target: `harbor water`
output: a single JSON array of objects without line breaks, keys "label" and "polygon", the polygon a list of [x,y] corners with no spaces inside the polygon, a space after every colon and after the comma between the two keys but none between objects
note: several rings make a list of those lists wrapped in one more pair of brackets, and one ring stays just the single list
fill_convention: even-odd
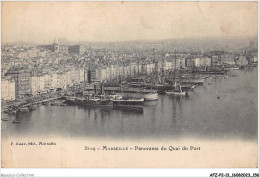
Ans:
[{"label": "harbor water", "polygon": [[[159,95],[159,101],[146,101],[144,104],[144,109],[143,113],[123,110],[114,110],[113,108],[99,107],[92,108],[75,106],[47,106],[41,105],[35,110],[24,113],[19,113],[11,115],[7,115],[8,121],[2,122],[2,137],[15,136],[52,136],[50,135],[77,137],[130,138],[184,138],[188,137],[205,138],[228,138],[257,139],[258,119],[258,108],[257,104],[258,80],[257,69],[252,70],[245,70],[229,71],[236,76],[228,78],[221,77],[217,78],[207,78],[202,86],[197,86],[194,91],[189,92],[189,97],[180,97],[164,95]],[[13,123],[14,120],[19,120],[21,123]]]}]

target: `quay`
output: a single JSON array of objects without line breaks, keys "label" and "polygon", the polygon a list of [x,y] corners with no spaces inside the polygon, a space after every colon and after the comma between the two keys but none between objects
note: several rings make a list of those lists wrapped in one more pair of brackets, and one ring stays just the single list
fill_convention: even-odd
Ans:
[{"label": "quay", "polygon": [[51,98],[39,101],[31,103],[30,103],[23,105],[23,107],[27,107],[31,105],[40,104],[47,102],[56,100],[62,98],[60,97],[54,97],[56,98]]},{"label": "quay", "polygon": [[226,71],[228,70],[224,70],[220,71],[193,71],[193,73],[198,74],[202,74],[206,75],[210,74],[215,75],[223,75],[228,72]]},{"label": "quay", "polygon": [[51,98],[50,98],[38,101],[33,102],[19,101],[14,102],[11,104],[6,104],[3,109],[3,106],[2,108],[2,112],[7,113],[12,113],[18,111],[19,109],[29,107],[29,106],[41,104],[47,102],[53,101],[62,98],[60,97],[53,97]]}]

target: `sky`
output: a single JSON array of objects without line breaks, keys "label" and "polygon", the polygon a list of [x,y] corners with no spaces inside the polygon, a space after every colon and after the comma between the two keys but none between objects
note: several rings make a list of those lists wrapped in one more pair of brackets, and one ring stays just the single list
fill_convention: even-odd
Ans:
[{"label": "sky", "polygon": [[257,14],[257,2],[2,2],[2,43],[23,42],[46,43],[52,43],[55,38],[60,39],[66,39],[73,42],[80,41],[105,42],[143,40],[158,40],[182,38],[219,37],[239,36],[244,37],[257,35]]}]

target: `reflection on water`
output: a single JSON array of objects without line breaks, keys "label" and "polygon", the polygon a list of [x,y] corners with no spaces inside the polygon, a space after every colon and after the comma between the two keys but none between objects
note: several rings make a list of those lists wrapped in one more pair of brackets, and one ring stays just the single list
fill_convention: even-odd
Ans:
[{"label": "reflection on water", "polygon": [[[138,113],[131,111],[113,110],[112,108],[90,108],[74,106],[41,106],[36,110],[26,113],[21,113],[9,116],[9,121],[2,123],[2,136],[31,135],[35,136],[40,135],[52,135],[82,137],[118,137],[155,138],[178,138],[182,137],[225,138],[239,137],[249,139],[257,139],[257,70],[252,71],[232,71],[238,76],[231,78],[206,79],[204,86],[198,86],[194,91],[189,93],[189,97],[177,97],[164,95],[160,95],[158,101],[145,102],[143,113]],[[22,121],[20,123],[12,123],[14,119]]]}]

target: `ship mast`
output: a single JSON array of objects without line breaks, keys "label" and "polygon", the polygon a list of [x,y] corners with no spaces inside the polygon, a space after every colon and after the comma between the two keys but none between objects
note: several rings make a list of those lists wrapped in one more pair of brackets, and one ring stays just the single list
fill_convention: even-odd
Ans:
[{"label": "ship mast", "polygon": [[182,72],[181,74],[182,70],[182,62],[180,57],[180,73],[179,71],[180,75],[179,80],[180,85],[182,85]]},{"label": "ship mast", "polygon": [[175,52],[174,57],[174,84],[176,81],[176,48],[175,50],[174,54]]},{"label": "ship mast", "polygon": [[192,78],[194,79],[195,78],[194,75],[195,75],[194,72],[194,65],[195,61],[192,56]]}]

